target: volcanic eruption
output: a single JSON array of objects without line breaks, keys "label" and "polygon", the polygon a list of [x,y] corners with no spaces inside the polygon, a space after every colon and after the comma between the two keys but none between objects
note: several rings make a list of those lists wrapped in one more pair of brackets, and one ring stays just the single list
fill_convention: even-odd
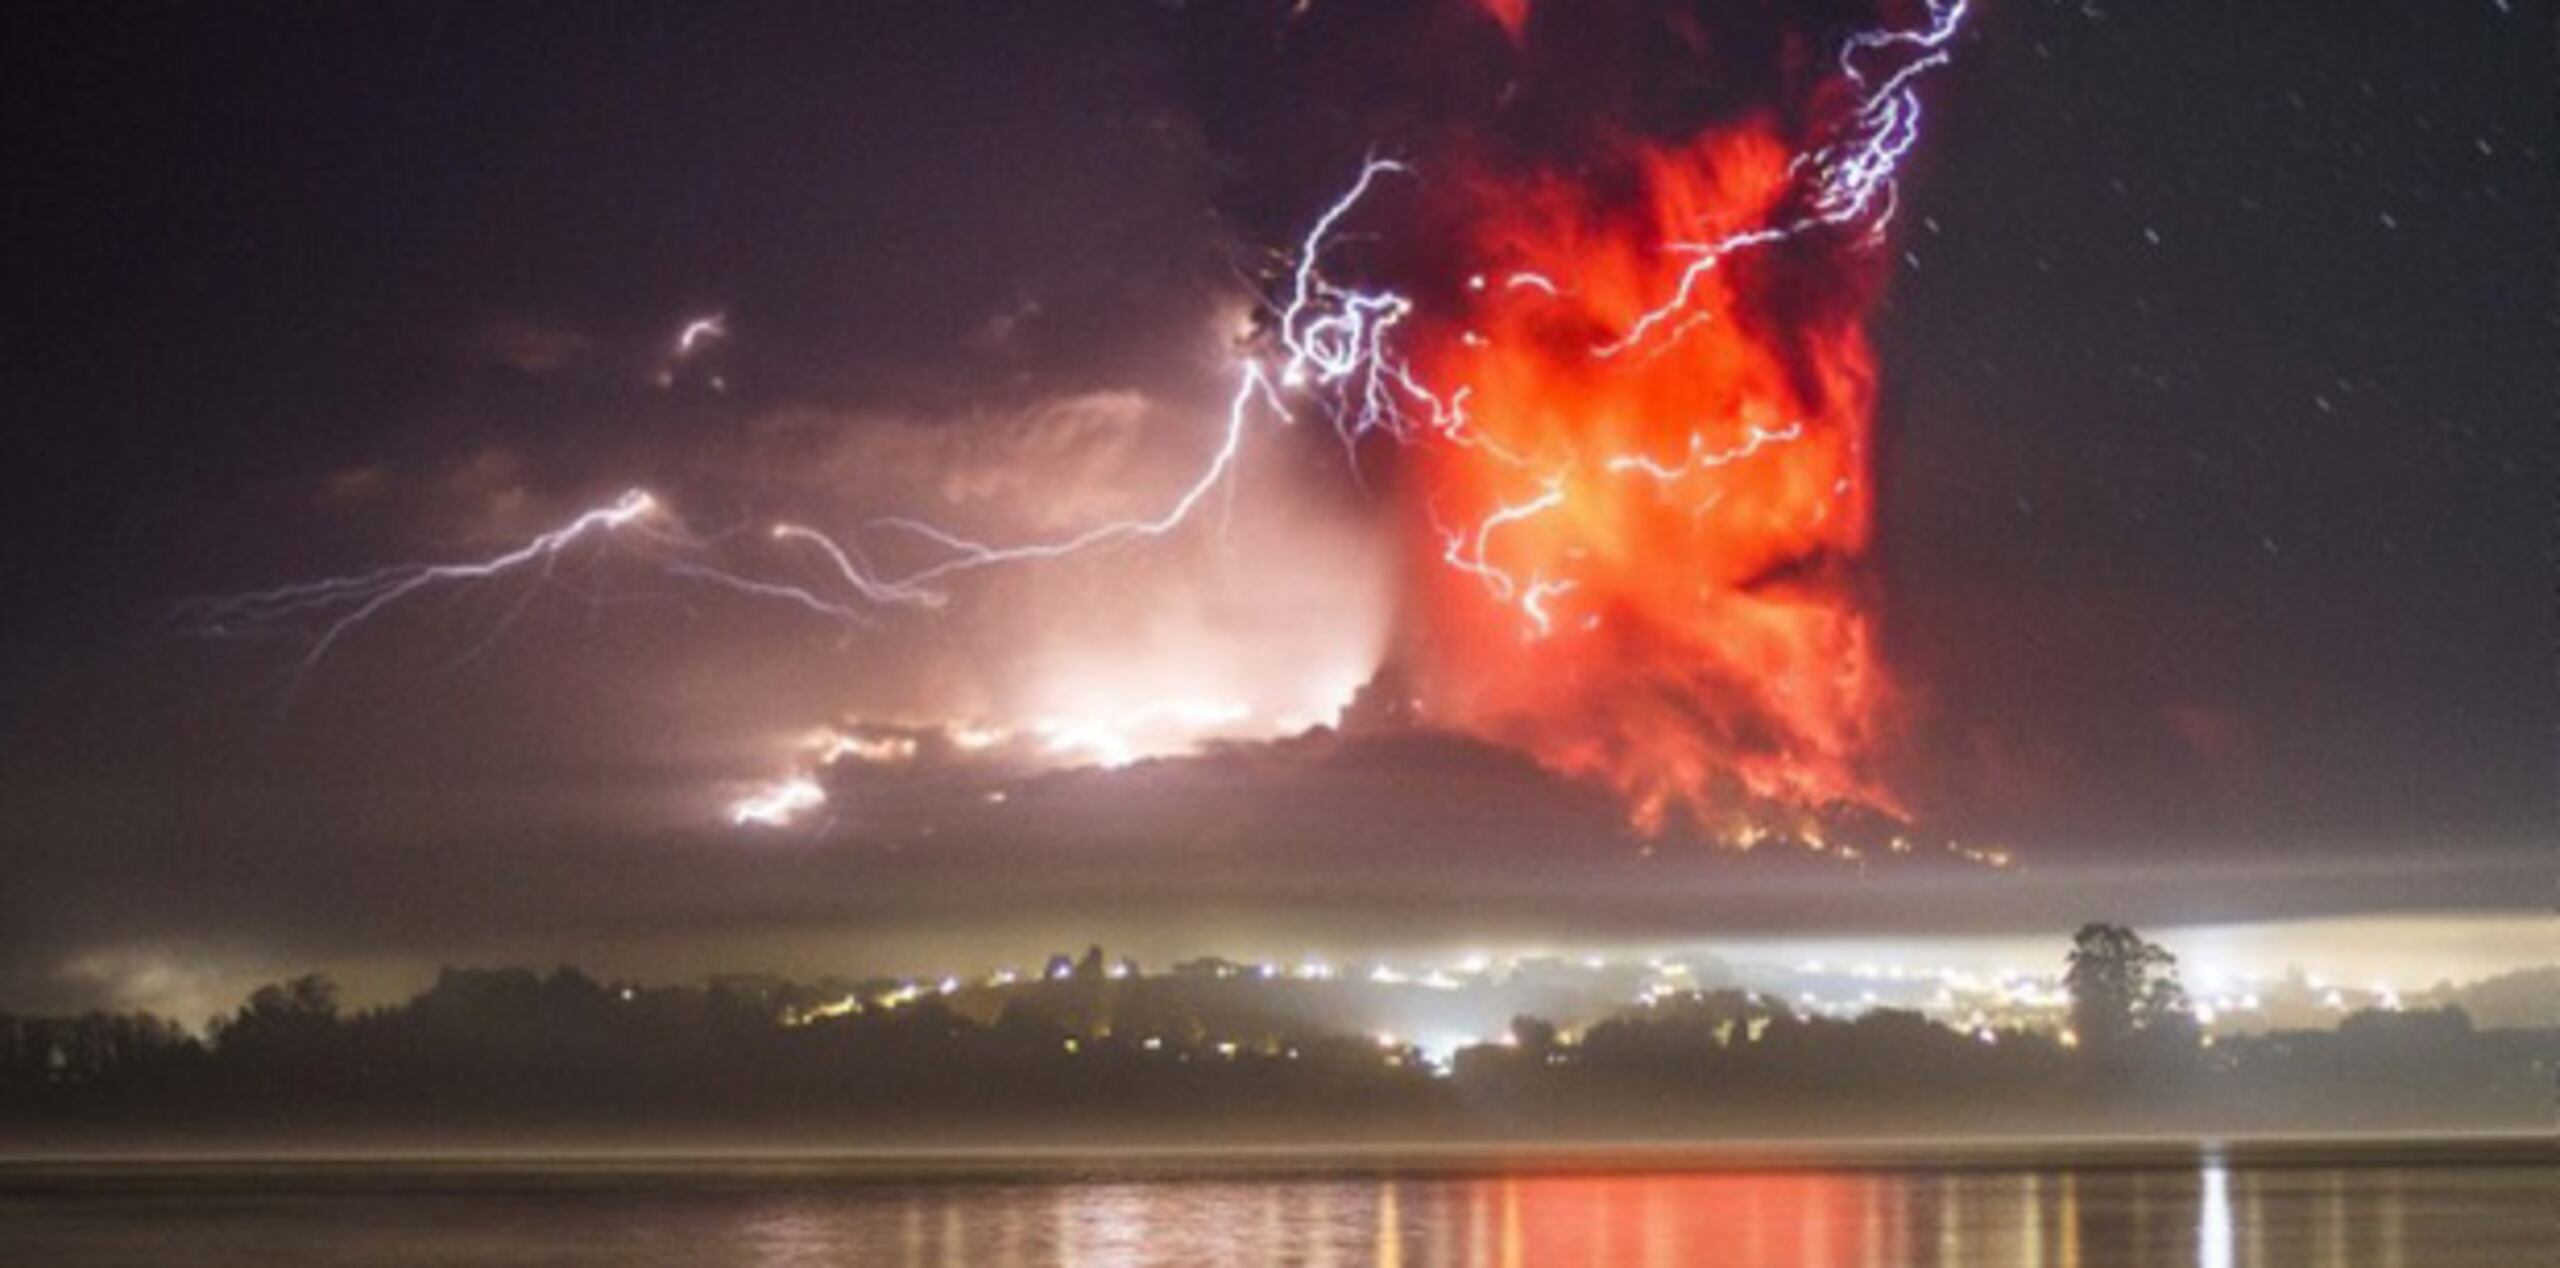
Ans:
[{"label": "volcanic eruption", "polygon": [[[1498,97],[1485,116],[1452,108],[1394,166],[1411,190],[1361,224],[1389,243],[1363,255],[1377,280],[1333,295],[1343,329],[1304,322],[1289,339],[1324,372],[1344,367],[1348,437],[1384,429],[1409,442],[1397,456],[1398,499],[1413,561],[1401,652],[1429,718],[1615,787],[1648,832],[1682,809],[1710,831],[1748,840],[1768,807],[1904,817],[1876,762],[1895,710],[1865,561],[1872,542],[1875,366],[1863,326],[1883,280],[1897,166],[1918,136],[1917,76],[1945,60],[1962,5],[1805,6],[1781,16],[1758,4],[1624,4],[1567,7],[1484,0],[1480,16],[1504,37],[1476,45],[1505,63]],[[1322,267],[1322,231],[1301,251],[1301,269]]]}]

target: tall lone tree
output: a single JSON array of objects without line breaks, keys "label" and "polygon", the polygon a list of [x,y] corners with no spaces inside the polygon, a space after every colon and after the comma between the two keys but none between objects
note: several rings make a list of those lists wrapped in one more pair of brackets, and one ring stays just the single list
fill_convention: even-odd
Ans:
[{"label": "tall lone tree", "polygon": [[2071,997],[2071,1025],[2083,1049],[2097,1053],[2117,1053],[2129,1048],[2138,1032],[2183,1032],[2191,1025],[2183,990],[2177,979],[2175,955],[2126,927],[2103,923],[2085,924],[2074,936],[2065,983]]}]

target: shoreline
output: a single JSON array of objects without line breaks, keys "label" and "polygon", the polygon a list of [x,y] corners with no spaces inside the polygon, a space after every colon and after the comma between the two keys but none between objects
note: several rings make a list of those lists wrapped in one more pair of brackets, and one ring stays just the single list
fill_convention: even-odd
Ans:
[{"label": "shoreline", "polygon": [[1030,1183],[1109,1179],[1273,1179],[1354,1174],[1434,1180],[1513,1175],[1635,1174],[1665,1172],[1793,1172],[2183,1169],[2210,1162],[2243,1167],[2481,1166],[2560,1165],[2560,1139],[2547,1129],[2444,1133],[2345,1133],[2329,1135],[1902,1138],[1843,1140],[1432,1142],[1250,1145],[1060,1145],[847,1148],[695,1145],[338,1149],[331,1148],[106,1150],[0,1153],[0,1185],[242,1179],[375,1182],[458,1180],[503,1187],[506,1181],[618,1179],[643,1182]]}]

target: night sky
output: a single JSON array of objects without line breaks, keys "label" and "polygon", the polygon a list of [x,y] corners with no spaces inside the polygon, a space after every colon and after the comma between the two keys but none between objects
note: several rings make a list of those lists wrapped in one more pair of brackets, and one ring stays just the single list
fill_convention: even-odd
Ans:
[{"label": "night sky", "polygon": [[[11,416],[0,585],[0,1002],[161,999],[195,973],[539,955],[659,968],[845,968],[829,958],[1055,936],[1198,952],[1246,935],[1326,940],[2058,931],[2098,914],[2169,923],[2383,912],[2548,910],[2551,889],[2555,44],[2548,3],[1987,3],[1929,82],[1871,326],[1880,359],[1872,603],[1902,703],[1880,758],[1928,837],[2010,852],[2026,867],[1850,867],[1633,834],[1606,793],[1493,745],[1446,735],[1288,739],[1333,714],[1396,643],[1394,515],[1318,427],[1258,431],[1211,529],[961,580],[944,608],[841,621],[674,579],[654,560],[580,551],[540,586],[428,596],[296,672],[297,645],[190,629],[188,600],[406,561],[482,558],[641,486],[735,559],[800,568],[761,535],[777,519],[843,532],[879,515],[921,515],[994,540],[1048,540],[1164,506],[1214,443],[1233,358],[1290,247],[1363,158],[1506,92],[1505,36],[1465,4],[970,3],[20,6],[7,17]],[[1093,712],[1138,689],[1236,699],[1251,712],[1210,747],[1119,770],[954,762],[831,777],[829,813],[786,831],[739,830],[723,809],[789,769],[816,727],[945,739],[952,727]],[[1589,29],[1641,32],[1649,4],[1609,3]],[[678,354],[686,323],[717,313],[725,332]],[[1571,25],[1557,0],[1529,32],[1552,41]]]}]

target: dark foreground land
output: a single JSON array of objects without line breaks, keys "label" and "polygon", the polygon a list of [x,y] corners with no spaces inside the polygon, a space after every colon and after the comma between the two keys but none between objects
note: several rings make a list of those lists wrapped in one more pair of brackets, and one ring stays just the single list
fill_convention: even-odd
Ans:
[{"label": "dark foreground land", "polygon": [[1237,1005],[1256,996],[1171,978],[1118,981],[1089,975],[980,1001],[895,990],[859,1010],[765,993],[607,987],[576,972],[454,971],[407,1004],[346,1015],[318,977],[266,988],[203,1039],[143,1015],[0,1019],[0,1140],[21,1151],[310,1148],[683,1147],[730,1144],[843,1149],[931,1146],[1486,1143],[1541,1141],[2176,1136],[2549,1130],[2560,1069],[2560,1030],[2477,1029],[2459,1008],[2349,1014],[2333,1029],[2210,1038],[2175,1013],[2081,1041],[2053,1032],[1950,1028],[1913,1013],[1879,1009],[1850,1020],[1808,1017],[1743,991],[1704,991],[1657,998],[1569,1033],[1529,1016],[1504,1037],[1437,1058],[1398,1040],[1332,1033]]}]

